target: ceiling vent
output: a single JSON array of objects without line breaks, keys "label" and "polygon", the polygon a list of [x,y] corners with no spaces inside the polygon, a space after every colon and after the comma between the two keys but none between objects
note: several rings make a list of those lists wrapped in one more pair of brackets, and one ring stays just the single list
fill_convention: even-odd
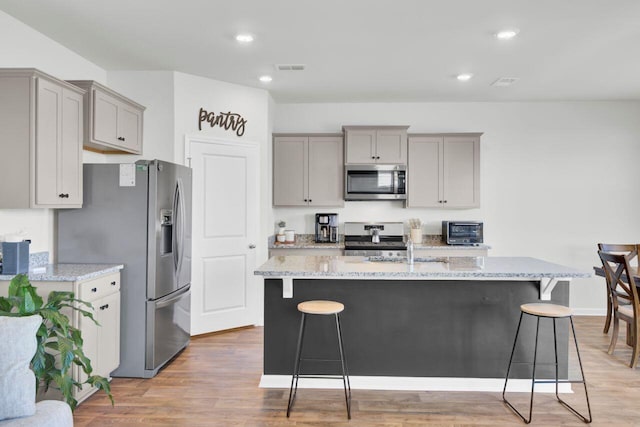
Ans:
[{"label": "ceiling vent", "polygon": [[302,71],[306,68],[304,64],[276,64],[276,69],[279,71]]},{"label": "ceiling vent", "polygon": [[520,79],[516,77],[502,77],[500,78],[499,78],[490,85],[492,86],[503,87],[510,86],[517,82]]}]

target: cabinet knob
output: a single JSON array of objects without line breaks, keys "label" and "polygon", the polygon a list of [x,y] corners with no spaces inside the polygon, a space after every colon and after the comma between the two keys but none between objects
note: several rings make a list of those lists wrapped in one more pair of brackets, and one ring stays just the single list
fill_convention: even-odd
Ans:
[{"label": "cabinet knob", "polygon": [[312,199],[307,200],[311,203],[312,201]]},{"label": "cabinet knob", "polygon": [[447,203],[447,200],[444,200],[444,203]]},{"label": "cabinet knob", "polygon": [[376,156],[376,159],[380,159],[380,156]]},{"label": "cabinet knob", "polygon": [[255,249],[256,247],[256,245],[255,244],[251,244],[247,247],[249,247],[249,249]]},{"label": "cabinet knob", "polygon": [[112,281],[111,284],[113,286],[117,285],[116,284],[116,281]]},{"label": "cabinet knob", "polygon": [[101,305],[100,310],[104,310],[109,308],[109,306],[110,305],[106,304],[102,306]]},{"label": "cabinet knob", "polygon": [[441,200],[439,200],[438,203],[443,203],[443,201]]},{"label": "cabinet knob", "polygon": [[309,199],[304,199],[304,202],[307,202],[308,200]]},{"label": "cabinet knob", "polygon": [[60,195],[59,193],[59,198],[69,198],[69,194],[67,193],[61,193]]},{"label": "cabinet knob", "polygon": [[93,293],[97,292],[97,287],[96,289],[95,287],[91,289],[91,292],[95,292]]},{"label": "cabinet knob", "polygon": [[374,156],[370,157],[373,159],[376,159],[376,157]]},{"label": "cabinet knob", "polygon": [[120,141],[125,141],[125,138],[123,137],[118,137],[117,139]]}]

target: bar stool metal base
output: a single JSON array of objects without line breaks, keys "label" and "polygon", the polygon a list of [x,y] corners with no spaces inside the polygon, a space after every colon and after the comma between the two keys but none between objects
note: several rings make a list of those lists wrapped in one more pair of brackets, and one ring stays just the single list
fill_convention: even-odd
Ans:
[{"label": "bar stool metal base", "polygon": [[[556,327],[556,317],[549,316],[553,321],[554,346],[555,358],[555,380],[536,380],[535,375],[537,363],[537,353],[540,317],[548,317],[546,316],[525,313],[536,317],[537,322],[536,327],[536,331],[533,363],[527,362],[512,362],[523,317],[524,311],[521,311],[520,317],[506,375],[502,396],[504,403],[522,419],[527,424],[531,423],[535,384],[547,383],[551,383],[555,384],[555,392],[557,400],[565,407],[585,423],[591,423],[592,419],[586,382],[582,365],[572,316],[568,316],[570,321],[573,336],[581,374],[582,380],[558,380],[558,351]],[[507,400],[505,395],[511,367],[515,363],[520,363],[533,365],[531,393],[528,418],[523,415]],[[582,383],[584,387],[588,413],[588,418],[581,414],[571,406],[560,398],[558,391],[558,384],[562,383]]]},{"label": "bar stool metal base", "polygon": [[[289,396],[287,411],[288,418],[295,401],[298,385],[299,378],[336,379],[342,379],[345,393],[345,399],[348,419],[351,419],[351,390],[346,360],[344,352],[340,322],[339,313],[334,313],[335,318],[338,343],[338,347],[340,355],[340,359],[314,359],[302,358],[302,353],[306,322],[306,317],[307,313],[303,312],[300,325],[296,354],[296,358]],[[327,362],[341,362],[342,376],[322,375],[300,375],[301,363],[303,360],[309,360]]]}]

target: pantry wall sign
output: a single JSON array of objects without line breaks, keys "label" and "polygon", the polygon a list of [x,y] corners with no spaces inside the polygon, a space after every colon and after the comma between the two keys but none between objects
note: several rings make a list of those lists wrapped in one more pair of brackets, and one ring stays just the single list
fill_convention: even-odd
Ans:
[{"label": "pantry wall sign", "polygon": [[200,131],[202,130],[203,122],[208,122],[211,128],[217,126],[226,130],[231,130],[235,132],[237,136],[241,137],[245,131],[245,126],[247,122],[247,119],[243,118],[240,114],[231,112],[221,112],[217,113],[213,112],[209,112],[203,108],[200,108],[198,126]]}]

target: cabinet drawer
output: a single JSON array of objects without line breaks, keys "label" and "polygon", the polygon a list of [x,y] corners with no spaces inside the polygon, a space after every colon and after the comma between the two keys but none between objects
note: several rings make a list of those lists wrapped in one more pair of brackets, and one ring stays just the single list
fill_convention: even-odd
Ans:
[{"label": "cabinet drawer", "polygon": [[78,283],[78,288],[77,297],[82,300],[89,302],[110,294],[119,291],[120,287],[120,275],[117,273],[109,275],[84,282]]}]

